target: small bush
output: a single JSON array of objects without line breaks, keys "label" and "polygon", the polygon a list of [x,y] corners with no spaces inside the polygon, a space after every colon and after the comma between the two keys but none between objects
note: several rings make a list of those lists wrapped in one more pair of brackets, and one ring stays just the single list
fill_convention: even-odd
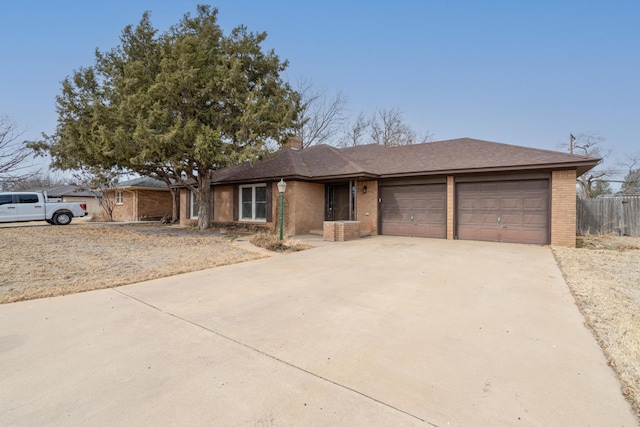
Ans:
[{"label": "small bush", "polygon": [[292,252],[299,251],[311,248],[312,246],[303,243],[297,240],[285,238],[281,242],[277,235],[262,232],[255,235],[250,241],[253,245],[270,250],[280,252]]}]

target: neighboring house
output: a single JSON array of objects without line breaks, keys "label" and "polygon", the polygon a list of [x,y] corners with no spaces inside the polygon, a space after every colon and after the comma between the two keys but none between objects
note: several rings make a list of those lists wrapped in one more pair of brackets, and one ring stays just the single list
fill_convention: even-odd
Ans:
[{"label": "neighboring house", "polygon": [[84,190],[79,190],[79,187],[74,185],[62,185],[45,190],[49,198],[59,199],[64,202],[86,202],[87,208],[88,216],[93,217],[98,217],[102,215],[101,199],[98,195],[92,192]]},{"label": "neighboring house", "polygon": [[[285,195],[284,224],[287,235],[306,234],[313,230],[327,230],[325,222],[356,221],[360,231],[373,234],[574,246],[576,231],[576,178],[598,164],[600,159],[558,152],[466,138],[393,147],[372,144],[339,149],[324,144],[300,150],[295,139],[272,157],[255,163],[238,165],[215,171],[211,182],[213,195],[213,222],[260,225],[274,231],[278,228],[279,196],[276,183],[282,178],[287,184]],[[181,224],[186,224],[194,215],[190,214],[190,191],[181,189]]]},{"label": "neighboring house", "polygon": [[135,221],[157,219],[172,215],[172,197],[168,187],[164,182],[151,178],[143,177],[122,182],[117,185],[115,190],[108,190],[114,192],[115,202],[115,206],[113,210],[113,221]]}]

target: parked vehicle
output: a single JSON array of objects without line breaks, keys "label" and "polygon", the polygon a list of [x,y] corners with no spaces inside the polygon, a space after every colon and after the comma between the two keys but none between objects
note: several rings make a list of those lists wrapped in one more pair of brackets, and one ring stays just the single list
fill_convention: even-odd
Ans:
[{"label": "parked vehicle", "polygon": [[32,192],[0,192],[0,222],[4,223],[8,222],[45,221],[53,225],[69,225],[74,217],[83,217],[87,215],[87,205],[83,202],[64,202],[52,201],[47,198],[46,193]]}]

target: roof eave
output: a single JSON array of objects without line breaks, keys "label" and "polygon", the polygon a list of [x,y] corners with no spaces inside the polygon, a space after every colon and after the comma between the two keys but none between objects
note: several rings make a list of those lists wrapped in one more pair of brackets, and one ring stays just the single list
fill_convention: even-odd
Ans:
[{"label": "roof eave", "polygon": [[379,175],[380,178],[398,178],[416,176],[451,175],[455,175],[475,173],[492,173],[501,172],[554,170],[568,170],[575,169],[577,172],[577,176],[579,176],[596,166],[600,162],[599,161],[570,162],[564,163],[525,165],[503,166],[494,167],[472,168],[441,170],[405,172],[400,173],[382,174]]}]

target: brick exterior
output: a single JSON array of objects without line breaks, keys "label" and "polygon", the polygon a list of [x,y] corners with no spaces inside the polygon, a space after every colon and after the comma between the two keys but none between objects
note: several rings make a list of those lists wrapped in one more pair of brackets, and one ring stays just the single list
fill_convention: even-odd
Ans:
[{"label": "brick exterior", "polygon": [[214,222],[233,222],[233,217],[234,187],[230,184],[225,186],[218,186],[214,187],[213,196],[214,194],[214,207],[213,218]]},{"label": "brick exterior", "polygon": [[[360,181],[357,183],[356,196],[356,217],[360,224],[360,229],[373,235],[377,235],[378,215],[378,181]],[[367,189],[367,193],[363,193],[363,189],[366,185]]]},{"label": "brick exterior", "polygon": [[197,225],[197,218],[191,218],[190,211],[190,198],[191,190],[184,188],[180,190],[179,203],[180,203],[179,210],[179,224],[183,226],[190,226]]},{"label": "brick exterior", "polygon": [[[298,181],[288,181],[284,202],[285,208],[284,214],[285,220],[285,231],[287,235],[295,235],[308,234],[310,230],[322,228],[324,219],[324,185],[320,184]],[[277,186],[274,182],[274,213],[273,218],[277,229],[279,229],[279,194],[277,190]]]},{"label": "brick exterior", "polygon": [[115,205],[113,212],[113,217],[114,221],[138,221],[150,217],[161,217],[165,215],[171,215],[172,211],[172,198],[169,190],[126,190],[121,190],[123,195],[123,203]]},{"label": "brick exterior", "polygon": [[[359,238],[361,230],[378,235],[378,205],[379,189],[377,180],[357,182],[356,195],[356,217],[358,221],[324,222],[325,185],[300,181],[288,181],[284,199],[284,231],[287,236],[306,234],[311,230],[323,228],[324,240],[341,241]],[[550,231],[552,245],[575,246],[576,238],[576,211],[575,188],[576,170],[551,172],[551,188]],[[233,223],[234,185],[215,186],[214,195],[214,223]],[[447,176],[447,240],[455,239],[455,177]],[[272,221],[265,223],[236,222],[262,227],[272,232],[279,231],[279,214],[280,207],[277,181],[270,182],[272,199]],[[187,217],[187,190],[182,189],[180,193],[180,223],[186,225],[191,222]],[[116,208],[118,218],[124,218],[127,209],[131,209],[132,194],[124,191],[124,203]],[[170,195],[167,190],[167,214],[171,211]],[[366,185],[367,191],[362,193]]]},{"label": "brick exterior", "polygon": [[114,206],[112,216],[114,221],[133,221],[135,214],[135,206],[134,193],[129,191],[122,191],[122,204],[117,204]]},{"label": "brick exterior", "polygon": [[564,171],[553,171],[551,181],[551,245],[575,247],[576,243],[576,170],[566,170]]},{"label": "brick exterior", "polygon": [[453,240],[455,236],[455,178],[452,176],[447,176],[447,225],[446,236],[447,240]]},{"label": "brick exterior", "polygon": [[342,242],[360,238],[360,221],[327,221],[323,223],[323,240],[327,241]]},{"label": "brick exterior", "polygon": [[143,219],[149,217],[161,217],[167,215],[171,216],[172,210],[172,197],[170,191],[152,190],[140,190],[136,192],[138,204],[137,207],[137,215],[138,219]]}]

